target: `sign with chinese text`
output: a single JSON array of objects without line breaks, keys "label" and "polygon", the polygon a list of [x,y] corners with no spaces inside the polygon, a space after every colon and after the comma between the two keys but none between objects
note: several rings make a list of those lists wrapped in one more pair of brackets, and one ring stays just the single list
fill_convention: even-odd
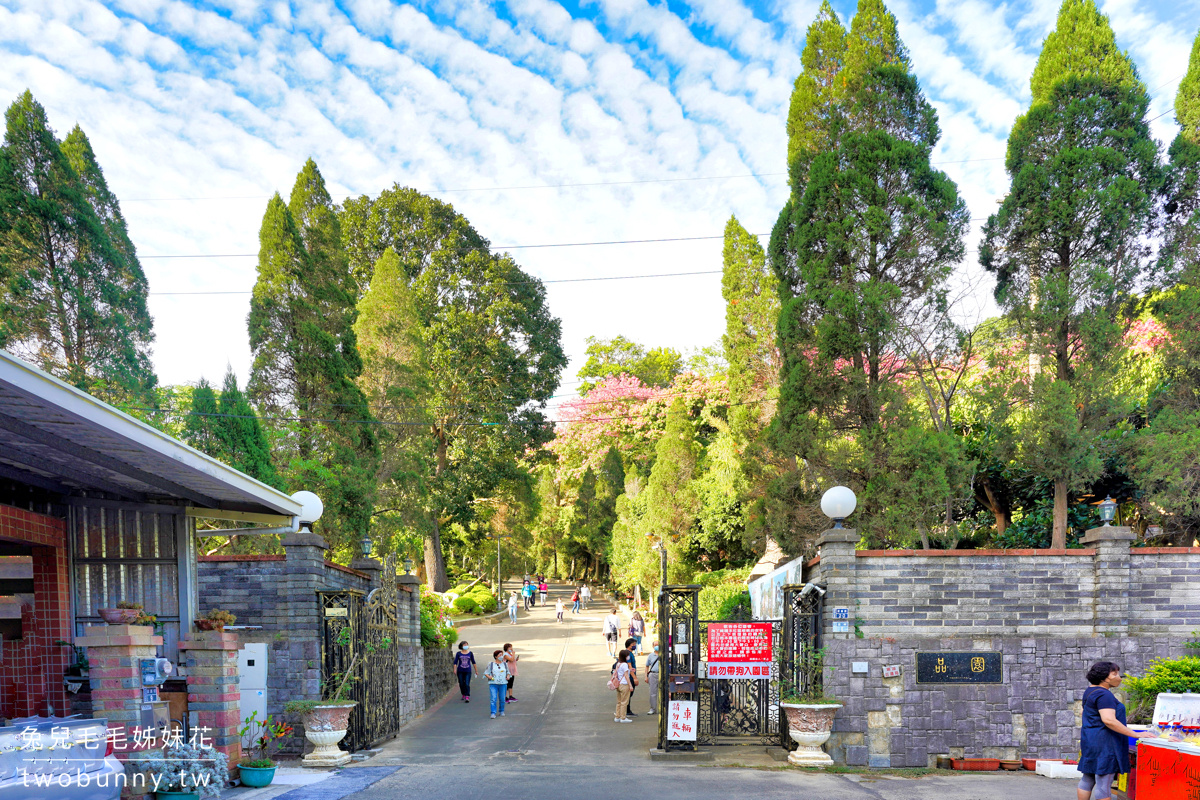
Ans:
[{"label": "sign with chinese text", "polygon": [[710,679],[767,679],[772,677],[773,664],[769,662],[741,663],[717,662],[708,662],[706,666],[706,677]]},{"label": "sign with chinese text", "polygon": [[707,629],[707,661],[711,663],[747,663],[770,662],[772,658],[772,623],[710,623]]},{"label": "sign with chinese text", "polygon": [[698,702],[671,700],[668,706],[668,740],[681,741],[695,741],[698,716]]},{"label": "sign with chinese text", "polygon": [[849,619],[849,607],[834,607],[832,610],[834,619]]},{"label": "sign with chinese text", "polygon": [[1190,800],[1200,796],[1200,755],[1196,754],[1194,748],[1159,746],[1151,745],[1145,740],[1141,740],[1137,747],[1136,788],[1138,800]]},{"label": "sign with chinese text", "polygon": [[917,652],[916,681],[920,683],[982,684],[1002,682],[1002,654],[998,652],[987,652],[970,651],[966,652]]}]

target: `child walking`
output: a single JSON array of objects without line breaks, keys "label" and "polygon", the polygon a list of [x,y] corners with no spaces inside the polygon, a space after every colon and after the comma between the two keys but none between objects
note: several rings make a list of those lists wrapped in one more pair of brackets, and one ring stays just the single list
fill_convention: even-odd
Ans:
[{"label": "child walking", "polygon": [[557,620],[559,623],[563,623],[564,605],[562,598],[557,598],[555,604]]},{"label": "child walking", "polygon": [[505,695],[509,677],[509,672],[504,660],[504,651],[498,649],[493,652],[493,660],[485,669],[484,673],[488,680],[490,701],[491,718],[495,719],[498,713],[502,718],[505,714]]}]

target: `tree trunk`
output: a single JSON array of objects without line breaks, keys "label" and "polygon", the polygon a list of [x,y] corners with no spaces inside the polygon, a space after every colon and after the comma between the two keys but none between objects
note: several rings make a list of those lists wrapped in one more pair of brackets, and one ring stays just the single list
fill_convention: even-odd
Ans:
[{"label": "tree trunk", "polygon": [[1053,526],[1051,547],[1055,549],[1064,549],[1066,545],[1067,519],[1067,483],[1065,479],[1056,479],[1054,485]]},{"label": "tree trunk", "polygon": [[928,537],[926,527],[923,521],[919,520],[916,523],[922,545],[922,549],[929,550],[930,546]]},{"label": "tree trunk", "polygon": [[437,592],[444,592],[450,589],[440,539],[440,523],[436,516],[433,519],[433,528],[431,533],[424,538],[424,561],[427,575],[431,588]]}]

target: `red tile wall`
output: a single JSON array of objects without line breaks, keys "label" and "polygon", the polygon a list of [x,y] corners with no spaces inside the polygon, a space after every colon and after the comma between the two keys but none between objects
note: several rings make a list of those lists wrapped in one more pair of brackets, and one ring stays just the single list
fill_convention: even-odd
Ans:
[{"label": "red tile wall", "polygon": [[23,639],[0,642],[0,717],[17,717],[31,715],[47,715],[51,710],[60,717],[68,711],[62,676],[70,661],[70,649],[53,643],[72,640],[69,613],[69,579],[65,521],[13,507],[0,505],[0,539],[32,545],[34,589],[34,603],[22,608]]}]

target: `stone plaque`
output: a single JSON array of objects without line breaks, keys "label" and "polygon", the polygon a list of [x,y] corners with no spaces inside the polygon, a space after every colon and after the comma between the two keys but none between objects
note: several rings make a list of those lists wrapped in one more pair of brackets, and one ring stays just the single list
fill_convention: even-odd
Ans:
[{"label": "stone plaque", "polygon": [[987,652],[969,651],[967,652],[917,652],[916,657],[916,682],[923,683],[980,684],[998,683],[1002,682],[1002,654],[998,652]]}]

